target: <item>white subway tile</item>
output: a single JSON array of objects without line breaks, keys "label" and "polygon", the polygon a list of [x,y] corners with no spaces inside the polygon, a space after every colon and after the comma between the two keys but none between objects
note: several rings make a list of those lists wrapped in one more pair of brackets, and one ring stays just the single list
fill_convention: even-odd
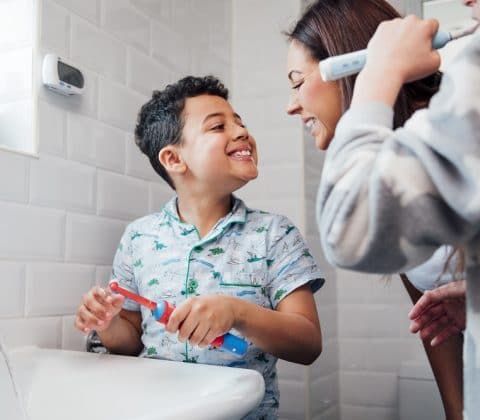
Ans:
[{"label": "white subway tile", "polygon": [[42,100],[38,100],[38,115],[39,137],[38,141],[39,147],[39,151],[61,156],[65,156],[65,124],[66,114],[64,110],[56,106],[50,104]]},{"label": "white subway tile", "polygon": [[277,363],[278,375],[282,380],[291,381],[296,381],[302,383],[306,380],[308,367],[298,364],[279,359]]},{"label": "white subway tile", "polygon": [[165,182],[164,184],[160,183],[151,183],[149,187],[150,191],[150,204],[149,209],[150,213],[157,212],[161,211],[165,204],[174,196],[174,192]]},{"label": "white subway tile", "polygon": [[169,22],[171,19],[173,3],[178,0],[130,0],[130,3],[135,7],[142,13],[148,16],[153,19],[165,22]]},{"label": "white subway tile", "polygon": [[[267,129],[292,133],[292,137],[286,142],[297,142],[300,147],[302,147],[303,138],[299,135],[299,127],[301,130],[301,123],[299,118],[293,118],[287,115],[285,110],[287,105],[288,97],[288,92],[284,93],[278,88],[278,85],[275,86],[275,92],[269,92],[252,94],[248,95],[240,88],[236,87],[234,78],[232,93],[232,102],[237,112],[240,115],[254,137],[259,133]],[[271,147],[290,147],[281,142],[276,142],[274,137],[269,142],[275,142]],[[244,82],[256,85],[258,82],[250,80]]]},{"label": "white subway tile", "polygon": [[70,316],[68,317],[63,317],[62,320],[61,348],[65,350],[81,351],[85,351],[86,347],[86,338],[87,336],[80,331],[75,328],[74,324],[75,320],[75,316]]},{"label": "white subway tile", "polygon": [[67,217],[66,242],[66,260],[69,262],[74,262],[92,264],[111,264],[117,247],[125,227],[125,223],[97,217],[80,215],[69,214]]},{"label": "white subway tile", "polygon": [[80,19],[72,19],[72,36],[71,55],[74,60],[106,77],[114,79],[124,83],[126,79],[126,47],[120,42],[101,31],[94,26]]},{"label": "white subway tile", "polygon": [[61,56],[69,56],[70,25],[70,19],[68,11],[64,8],[49,0],[43,0],[42,5],[41,45],[50,52],[55,53]]},{"label": "white subway tile", "polygon": [[141,14],[137,12],[135,8],[131,5],[129,0],[104,0],[102,3],[102,25],[105,30],[117,36],[124,41],[133,45],[148,54],[150,47],[150,21]]},{"label": "white subway tile", "polygon": [[323,376],[313,381],[308,391],[310,394],[311,409],[312,413],[322,412],[335,405],[338,403],[338,396],[339,392],[338,385],[338,376],[337,372],[331,373],[333,374]]},{"label": "white subway tile", "polygon": [[85,212],[94,212],[96,204],[95,201],[95,171],[93,168],[73,162],[42,155],[39,159],[31,162],[30,175],[30,197],[33,204]]},{"label": "white subway tile", "polygon": [[87,265],[59,264],[46,263],[28,264],[26,272],[26,315],[30,317],[38,316],[71,315],[75,313],[81,301],[83,295],[93,286],[95,279],[95,267]]},{"label": "white subway tile", "polygon": [[67,146],[69,159],[77,160],[91,165],[110,170],[123,173],[125,169],[125,153],[124,140],[125,136],[124,132],[118,129],[107,125],[96,120],[72,113],[69,113],[67,119]]},{"label": "white subway tile", "polygon": [[[177,32],[172,28],[165,24],[156,22],[152,22],[152,52],[154,57],[160,61],[169,65],[174,71],[172,77],[175,79],[180,77],[180,75],[185,75],[191,72],[190,62],[191,60],[191,48],[186,34],[184,34]],[[176,73],[178,77],[174,77]]]},{"label": "white subway tile", "polygon": [[283,165],[276,165],[266,166],[260,165],[258,178],[253,181],[249,182],[246,186],[242,188],[242,193],[247,196],[263,198],[268,197],[281,197],[284,199],[289,196],[299,196],[302,191],[303,181],[301,164],[297,161],[292,163]]},{"label": "white subway tile", "polygon": [[59,260],[63,258],[64,252],[65,218],[65,213],[54,210],[3,203],[0,202],[0,219],[2,222],[0,225],[0,258],[5,258]]},{"label": "white subway tile", "polygon": [[3,291],[0,295],[0,318],[19,317],[23,317],[25,304],[25,270],[24,265],[10,262],[0,262],[0,283]]},{"label": "white subway tile", "polygon": [[[310,367],[310,377],[312,381],[318,378],[331,375],[338,373],[339,367],[339,347],[336,335],[335,337],[331,338],[327,338],[323,337],[323,347],[321,355],[317,359]],[[322,328],[326,324],[322,323]]]},{"label": "white subway tile", "polygon": [[[340,417],[340,412],[338,404],[335,404],[324,411],[318,412],[313,412],[312,415],[312,420],[338,420],[342,417]],[[347,418],[347,420],[352,420],[354,419]]]},{"label": "white subway tile", "polygon": [[[342,404],[341,409],[341,413],[342,419],[355,420],[398,420],[398,410],[394,407],[378,407],[358,405]],[[418,420],[416,419],[410,419],[413,420]]]},{"label": "white subway tile", "polygon": [[135,177],[159,183],[165,182],[155,171],[152,166],[148,157],[144,154],[141,151],[135,142],[133,134],[126,134],[126,174]]},{"label": "white subway tile", "polygon": [[58,3],[61,4],[72,12],[96,24],[100,23],[99,22],[99,0],[54,0]]},{"label": "white subway tile", "polygon": [[0,320],[0,335],[8,349],[12,349],[16,347],[35,345],[44,348],[60,348],[61,319],[52,317],[42,317],[40,318],[22,318],[7,320]]},{"label": "white subway tile", "polygon": [[132,133],[135,126],[138,113],[141,107],[148,100],[144,96],[140,95],[129,89],[121,85],[115,84],[105,79],[101,79],[99,87],[99,119],[126,131]]},{"label": "white subway tile", "polygon": [[340,386],[343,404],[387,407],[392,408],[396,406],[397,402],[397,373],[353,372],[342,372],[340,376]]},{"label": "white subway tile", "polygon": [[28,162],[29,158],[8,152],[0,151],[0,200],[12,201],[25,203],[28,199]]},{"label": "white subway tile", "polygon": [[307,390],[304,382],[290,381],[279,379],[279,389],[281,397],[280,400],[279,415],[283,417],[298,419],[305,417],[306,403],[305,405],[306,398],[305,393]]},{"label": "white subway tile", "polygon": [[338,305],[339,311],[338,318],[339,337],[346,338],[354,338],[369,337],[370,333],[369,322],[370,318],[369,316],[368,307],[364,305],[350,304]]},{"label": "white subway tile", "polygon": [[149,194],[148,185],[144,182],[131,178],[103,171],[98,171],[98,211],[99,215],[112,217],[122,219],[131,220],[146,215],[149,208]]},{"label": "white subway tile", "polygon": [[95,284],[100,286],[105,288],[108,284],[111,276],[112,268],[111,266],[97,266],[96,269],[96,279]]},{"label": "white subway tile", "polygon": [[160,90],[164,89],[170,80],[171,76],[171,70],[166,66],[158,62],[152,58],[129,47],[127,58],[128,56],[127,75],[127,85],[131,88],[136,90],[150,98],[154,90]]},{"label": "white subway tile", "polygon": [[244,115],[241,110],[234,108],[242,116],[243,122],[246,124],[251,136],[255,138],[257,145],[257,149],[260,163],[267,166],[289,164],[302,161],[303,157],[303,149],[301,133],[301,127],[292,127],[287,130],[278,130],[274,127],[268,127],[266,123],[259,127],[252,129],[248,116]]}]

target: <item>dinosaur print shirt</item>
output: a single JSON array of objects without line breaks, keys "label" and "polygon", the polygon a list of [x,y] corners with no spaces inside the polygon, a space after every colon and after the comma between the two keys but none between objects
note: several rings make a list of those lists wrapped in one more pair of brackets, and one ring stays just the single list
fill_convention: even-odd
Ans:
[{"label": "dinosaur print shirt", "polygon": [[[195,226],[182,222],[178,216],[176,196],[164,206],[163,211],[140,218],[127,226],[115,256],[112,271],[112,278],[117,279],[120,285],[153,301],[167,300],[175,306],[192,296],[214,294],[231,295],[267,308],[275,309],[278,303],[291,292],[307,283],[315,293],[324,283],[323,277],[297,228],[285,217],[247,208],[241,199],[235,198],[231,212],[217,222],[208,235],[201,239]],[[253,419],[276,419],[279,395],[277,381],[276,364],[277,358],[250,343],[245,357],[239,357],[212,347],[201,349],[179,341],[177,335],[165,332],[164,326],[156,321],[149,309],[142,307],[126,298],[123,309],[142,312],[142,340],[144,347],[141,356],[168,360],[256,369],[265,379],[265,397],[256,411],[247,417]],[[232,330],[233,334],[241,336],[238,331]]]}]

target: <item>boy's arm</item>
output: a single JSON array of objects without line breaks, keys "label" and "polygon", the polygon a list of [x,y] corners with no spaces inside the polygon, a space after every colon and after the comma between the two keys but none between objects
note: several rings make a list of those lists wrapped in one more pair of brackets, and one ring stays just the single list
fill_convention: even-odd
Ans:
[{"label": "boy's arm", "polygon": [[234,327],[261,349],[282,359],[296,363],[309,364],[313,363],[322,351],[322,336],[315,301],[309,285],[305,285],[295,290],[281,300],[274,311],[237,298],[232,298],[235,316]]},{"label": "boy's arm", "polygon": [[129,311],[122,309],[118,315],[113,318],[108,328],[97,332],[103,344],[110,352],[118,354],[137,356],[143,348],[141,337],[142,333],[141,328],[141,320],[142,322],[141,312]]},{"label": "boy's arm", "polygon": [[478,179],[480,151],[480,36],[476,35],[463,52],[456,57],[445,73],[439,93],[432,99],[428,110],[417,111],[402,129],[392,130],[393,110],[384,103],[372,102],[357,103],[342,117],[328,151],[322,176],[318,200],[319,226],[323,247],[328,260],[336,265],[359,271],[387,273],[403,271],[424,261],[442,244],[456,244],[470,240],[480,224],[480,202],[474,198],[480,194]]}]

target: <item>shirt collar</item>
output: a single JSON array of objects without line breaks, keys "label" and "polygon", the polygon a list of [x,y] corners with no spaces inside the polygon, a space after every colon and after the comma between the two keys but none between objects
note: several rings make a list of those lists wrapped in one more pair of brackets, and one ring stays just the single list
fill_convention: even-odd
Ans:
[{"label": "shirt collar", "polygon": [[[244,202],[240,199],[232,195],[233,201],[233,205],[231,211],[217,222],[215,226],[211,231],[216,231],[230,224],[237,223],[246,223],[247,213],[248,210]],[[178,198],[179,197],[175,196],[164,205],[163,211],[167,216],[171,222],[175,222],[177,225],[192,226],[188,224],[181,221],[178,213],[177,202]]]}]

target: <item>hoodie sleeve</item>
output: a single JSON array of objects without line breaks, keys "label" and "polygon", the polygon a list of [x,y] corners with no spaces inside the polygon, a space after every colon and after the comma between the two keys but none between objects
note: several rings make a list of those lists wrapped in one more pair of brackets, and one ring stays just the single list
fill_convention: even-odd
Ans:
[{"label": "hoodie sleeve", "polygon": [[329,261],[337,266],[362,271],[385,273],[402,271],[415,266],[428,259],[440,245],[465,243],[480,231],[480,33],[467,46],[445,72],[440,91],[432,98],[429,108],[416,112],[402,128],[392,130],[393,110],[383,104],[371,103],[354,106],[343,116],[337,128],[335,137],[327,154],[317,201],[317,215],[323,248]]}]

